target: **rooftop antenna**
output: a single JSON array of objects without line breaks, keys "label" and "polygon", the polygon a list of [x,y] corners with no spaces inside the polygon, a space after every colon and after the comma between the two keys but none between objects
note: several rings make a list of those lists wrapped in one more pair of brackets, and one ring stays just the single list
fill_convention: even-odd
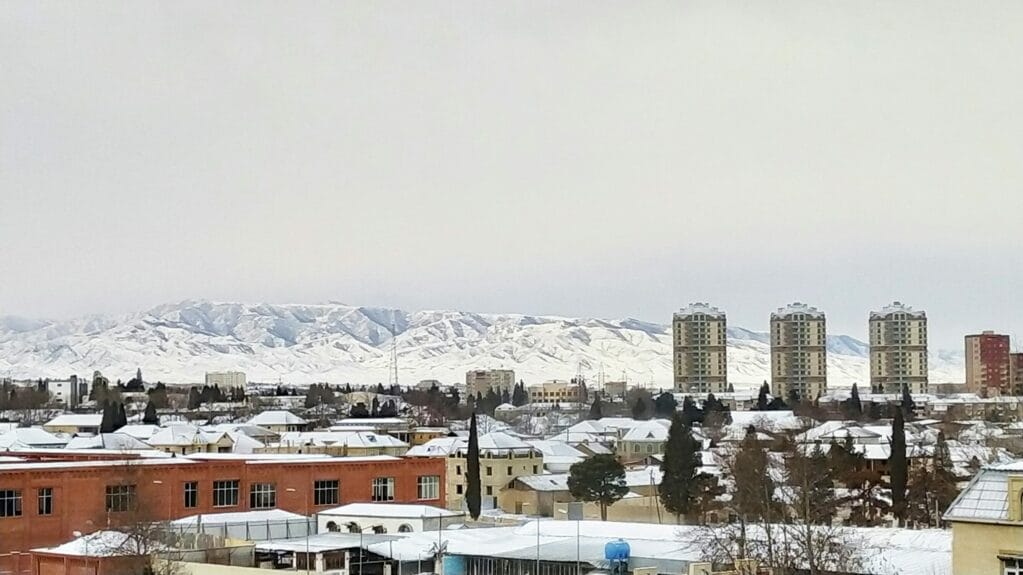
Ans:
[{"label": "rooftop antenna", "polygon": [[398,386],[398,369],[397,360],[396,337],[397,334],[396,329],[396,323],[392,318],[391,333],[392,337],[391,342],[391,354],[389,372],[389,382],[391,386]]}]

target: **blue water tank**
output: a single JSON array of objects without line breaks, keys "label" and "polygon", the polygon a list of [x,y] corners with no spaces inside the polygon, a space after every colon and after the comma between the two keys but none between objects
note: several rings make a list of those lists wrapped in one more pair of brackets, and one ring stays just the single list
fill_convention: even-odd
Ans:
[{"label": "blue water tank", "polygon": [[625,561],[629,559],[630,555],[630,547],[628,543],[622,539],[618,539],[605,544],[605,559],[609,561]]}]

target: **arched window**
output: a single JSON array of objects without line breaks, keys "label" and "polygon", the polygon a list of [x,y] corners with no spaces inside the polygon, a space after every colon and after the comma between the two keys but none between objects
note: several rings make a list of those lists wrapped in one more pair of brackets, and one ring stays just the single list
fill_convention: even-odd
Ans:
[{"label": "arched window", "polygon": [[373,532],[376,534],[384,534],[387,532],[386,528],[381,525],[377,525],[373,527]]},{"label": "arched window", "polygon": [[358,533],[362,532],[360,527],[357,523],[353,522],[350,522],[346,525],[348,529],[349,534],[350,533]]},{"label": "arched window", "polygon": [[400,533],[410,533],[414,531],[412,527],[413,526],[411,526],[407,524],[403,524],[399,526],[398,531]]},{"label": "arched window", "polygon": [[331,532],[338,532],[340,531],[340,527],[337,523],[333,521],[329,521],[326,525],[328,531]]}]

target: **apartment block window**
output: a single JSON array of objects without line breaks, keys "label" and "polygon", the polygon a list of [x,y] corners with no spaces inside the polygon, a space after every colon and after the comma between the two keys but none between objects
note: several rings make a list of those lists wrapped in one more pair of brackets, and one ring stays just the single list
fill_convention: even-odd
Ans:
[{"label": "apartment block window", "polygon": [[239,503],[239,480],[219,480],[213,482],[213,507],[226,507],[237,506]]},{"label": "apartment block window", "polygon": [[193,481],[184,483],[184,508],[194,508],[198,506],[198,482]]},{"label": "apartment block window", "polygon": [[486,486],[486,495],[491,496],[493,495],[493,487],[491,486]]},{"label": "apartment block window", "polygon": [[493,471],[491,466],[487,466],[486,469],[486,476],[491,476],[493,475],[492,471]]},{"label": "apartment block window", "polygon": [[0,490],[0,517],[18,517],[22,515],[22,495],[20,490]]},{"label": "apartment block window", "polygon": [[250,509],[270,509],[276,507],[276,491],[274,483],[254,483],[250,485]]},{"label": "apartment block window", "polygon": [[106,512],[125,512],[129,510],[133,507],[135,501],[136,485],[114,485],[106,487]]},{"label": "apartment block window", "polygon": [[314,482],[314,505],[318,506],[327,505],[337,505],[339,502],[340,487],[339,480],[318,480]]},{"label": "apartment block window", "polygon": [[417,495],[419,500],[431,500],[439,498],[439,494],[440,476],[419,476],[417,484]]},{"label": "apartment block window", "polygon": [[393,477],[381,477],[379,478],[374,478],[372,485],[372,501],[394,501],[395,483]]},{"label": "apartment block window", "polygon": [[456,485],[456,494],[461,495],[462,495],[464,490],[464,486],[463,484],[460,484]]},{"label": "apartment block window", "polygon": [[43,516],[52,515],[53,511],[53,488],[40,488],[38,491],[38,515]]}]

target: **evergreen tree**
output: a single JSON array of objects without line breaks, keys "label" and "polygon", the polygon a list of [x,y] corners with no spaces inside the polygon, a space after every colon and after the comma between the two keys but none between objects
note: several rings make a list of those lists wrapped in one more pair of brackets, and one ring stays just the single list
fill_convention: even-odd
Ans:
[{"label": "evergreen tree", "polygon": [[727,392],[729,393],[733,393],[735,392],[734,385],[730,383],[729,383],[727,387]]},{"label": "evergreen tree", "polygon": [[629,490],[626,481],[625,469],[613,454],[599,454],[574,464],[570,468],[567,482],[570,493],[576,500],[588,502],[595,502],[599,505],[601,513],[601,519],[607,521],[607,507],[622,499]]},{"label": "evergreen tree", "polygon": [[906,494],[908,479],[908,465],[907,460],[903,410],[896,408],[894,412],[894,416],[892,424],[892,435],[889,462],[890,486],[893,511],[899,522],[900,526],[904,524],[906,507]]},{"label": "evergreen tree", "polygon": [[189,389],[187,406],[188,410],[197,410],[201,405],[201,395],[199,391],[196,387],[192,387]]},{"label": "evergreen tree", "polygon": [[903,383],[901,391],[901,406],[905,419],[912,421],[915,416],[915,405],[907,383]]},{"label": "evergreen tree", "polygon": [[159,425],[160,420],[157,414],[155,403],[151,400],[149,400],[146,405],[142,423],[149,425]]},{"label": "evergreen tree", "polygon": [[692,397],[688,395],[684,397],[682,408],[682,412],[685,424],[689,426],[693,425],[695,423],[702,422],[704,413],[696,404],[693,400]]},{"label": "evergreen tree", "polygon": [[466,467],[466,493],[465,498],[467,509],[473,520],[478,519],[481,511],[480,457],[476,413],[471,416],[468,444]]},{"label": "evergreen tree", "polygon": [[112,402],[106,400],[103,404],[103,409],[101,422],[99,431],[102,433],[112,433],[116,428],[116,409]]},{"label": "evergreen tree", "polygon": [[514,386],[511,403],[515,406],[518,407],[528,404],[528,395],[525,390],[523,382],[519,382]]},{"label": "evergreen tree", "polygon": [[511,398],[507,389],[502,389],[500,399],[500,403],[503,404],[511,403]]},{"label": "evergreen tree", "polygon": [[765,380],[759,390],[757,402],[755,410],[758,411],[767,411],[769,408],[769,387],[767,381]]},{"label": "evergreen tree", "polygon": [[847,417],[858,420],[862,417],[862,406],[857,384],[854,383],[851,390],[849,398],[844,403],[844,412]]},{"label": "evergreen tree", "polygon": [[673,393],[667,392],[663,392],[656,397],[654,401],[654,412],[656,417],[669,419],[673,417],[678,405]]},{"label": "evergreen tree", "polygon": [[631,409],[631,412],[633,419],[640,420],[644,420],[649,419],[650,416],[648,412],[646,401],[642,398],[637,398]]},{"label": "evergreen tree", "polygon": [[127,425],[128,422],[127,419],[125,407],[123,403],[118,403],[116,411],[115,427],[115,431]]},{"label": "evergreen tree", "polygon": [[603,408],[600,396],[598,392],[590,408],[588,419],[595,420],[600,420],[603,416]]},{"label": "evergreen tree", "polygon": [[674,414],[669,430],[664,455],[660,468],[662,472],[662,479],[659,489],[660,501],[668,511],[680,518],[690,514],[695,510],[699,487],[698,476],[701,463],[700,445],[693,437],[681,414]]},{"label": "evergreen tree", "polygon": [[371,415],[364,402],[360,402],[350,408],[349,413],[349,417],[354,418],[369,418]]},{"label": "evergreen tree", "polygon": [[374,396],[372,400],[371,407],[370,417],[374,418],[379,417],[380,405],[379,401],[378,396]]}]

